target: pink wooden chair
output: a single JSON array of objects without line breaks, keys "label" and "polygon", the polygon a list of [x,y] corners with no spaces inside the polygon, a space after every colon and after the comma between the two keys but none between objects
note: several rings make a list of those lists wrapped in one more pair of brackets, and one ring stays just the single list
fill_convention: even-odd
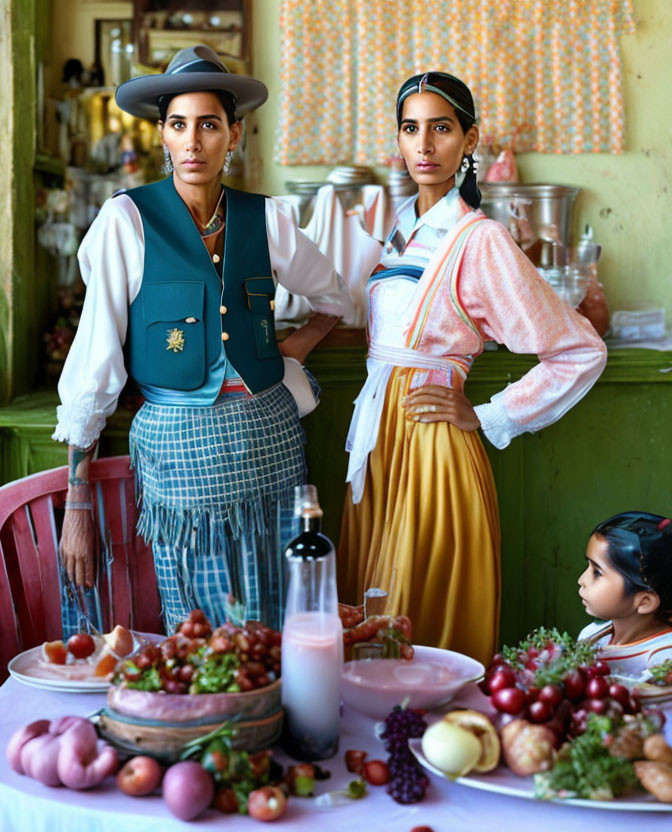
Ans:
[{"label": "pink wooden chair", "polygon": [[[7,676],[6,663],[17,653],[48,640],[60,639],[63,633],[61,603],[62,580],[58,560],[58,542],[67,486],[67,466],[38,473],[0,487],[0,682]],[[133,476],[127,456],[107,458],[92,462],[90,469],[94,510],[99,531],[99,563],[97,587],[104,630],[110,629],[116,624],[147,632],[161,632],[160,607],[151,549],[135,532],[137,510],[135,502]]]}]

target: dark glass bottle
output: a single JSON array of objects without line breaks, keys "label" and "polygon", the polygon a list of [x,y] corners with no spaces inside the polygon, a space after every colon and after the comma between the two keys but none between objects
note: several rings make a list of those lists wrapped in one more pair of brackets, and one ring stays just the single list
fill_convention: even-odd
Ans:
[{"label": "dark glass bottle", "polygon": [[295,511],[300,518],[301,533],[286,546],[285,553],[288,562],[289,576],[285,619],[282,642],[282,699],[286,714],[282,746],[295,759],[307,761],[326,759],[337,753],[340,724],[340,677],[343,658],[342,626],[338,613],[334,546],[320,531],[322,515],[315,486],[302,486],[297,498]]}]

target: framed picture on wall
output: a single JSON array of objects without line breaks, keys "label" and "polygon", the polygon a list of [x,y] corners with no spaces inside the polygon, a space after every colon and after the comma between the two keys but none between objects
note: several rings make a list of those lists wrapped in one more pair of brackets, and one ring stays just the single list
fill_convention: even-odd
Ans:
[{"label": "framed picture on wall", "polygon": [[250,48],[251,0],[170,0],[164,3],[157,0],[134,0],[134,16],[136,36],[137,61],[143,65],[164,68],[178,49],[202,43],[209,45],[217,52],[232,71],[247,71]]}]

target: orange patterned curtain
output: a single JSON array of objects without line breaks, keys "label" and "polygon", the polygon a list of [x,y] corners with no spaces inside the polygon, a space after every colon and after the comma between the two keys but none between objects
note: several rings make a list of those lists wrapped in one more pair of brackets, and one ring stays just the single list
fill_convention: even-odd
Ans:
[{"label": "orange patterned curtain", "polygon": [[280,116],[276,144],[276,161],[282,164],[384,163],[396,150],[394,104],[398,88],[405,78],[420,71],[443,70],[463,78],[475,96],[482,141],[507,146],[519,152],[532,150],[549,153],[623,152],[624,115],[619,35],[634,32],[633,0],[386,0],[281,0],[282,59]]}]

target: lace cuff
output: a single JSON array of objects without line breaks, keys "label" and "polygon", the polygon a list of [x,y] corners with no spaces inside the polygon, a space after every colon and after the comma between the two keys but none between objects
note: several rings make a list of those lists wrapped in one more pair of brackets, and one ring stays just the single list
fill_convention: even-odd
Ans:
[{"label": "lace cuff", "polygon": [[77,397],[74,401],[67,405],[58,405],[57,410],[57,424],[52,439],[82,448],[89,448],[100,435],[106,423],[106,417],[104,411],[97,406],[95,394],[85,394]]},{"label": "lace cuff", "polygon": [[488,440],[499,449],[503,449],[507,447],[512,439],[528,430],[528,428],[510,418],[501,399],[495,397],[488,403],[478,405],[474,409],[481,423],[481,429]]}]

